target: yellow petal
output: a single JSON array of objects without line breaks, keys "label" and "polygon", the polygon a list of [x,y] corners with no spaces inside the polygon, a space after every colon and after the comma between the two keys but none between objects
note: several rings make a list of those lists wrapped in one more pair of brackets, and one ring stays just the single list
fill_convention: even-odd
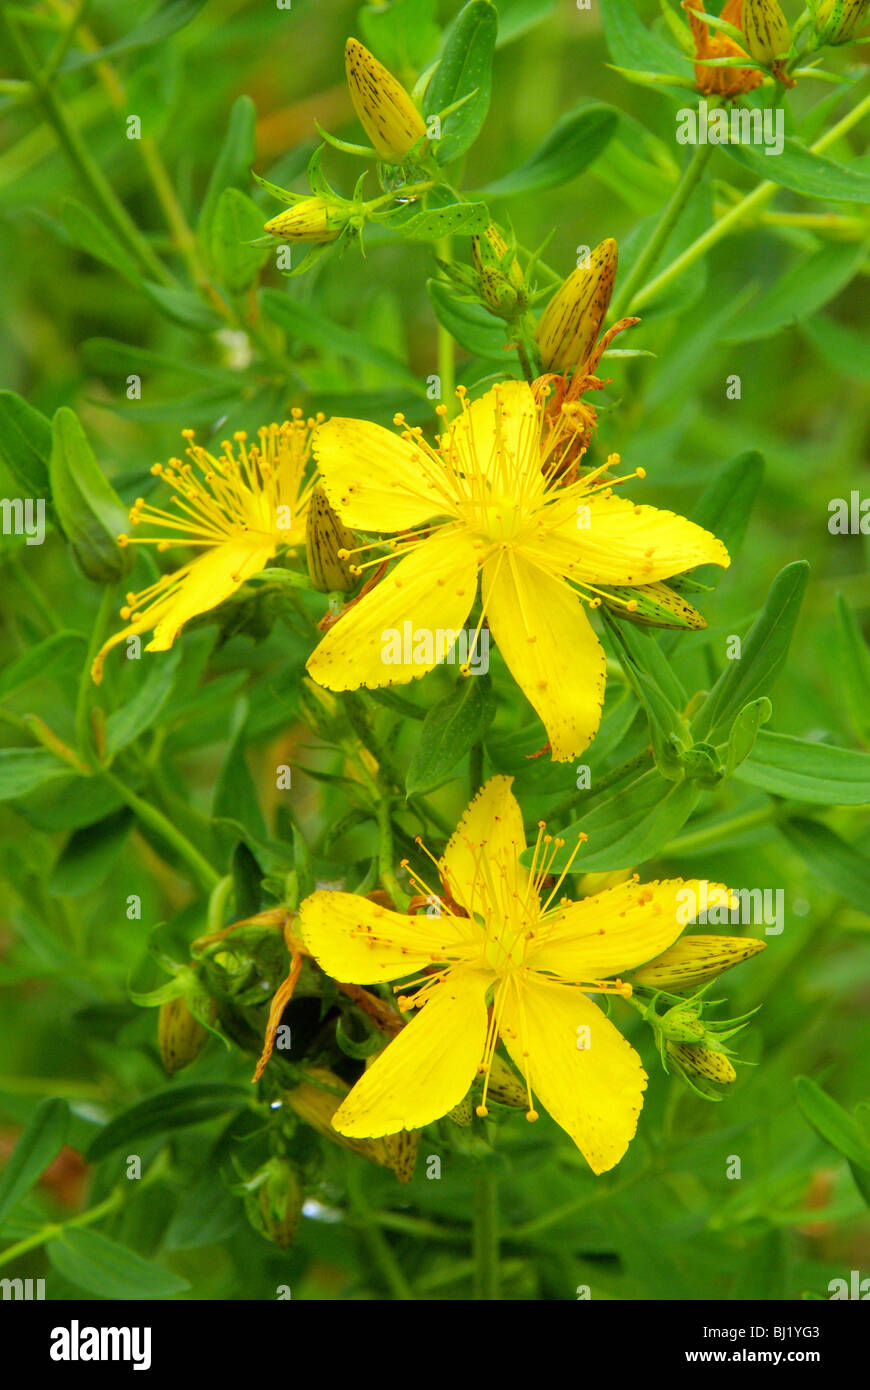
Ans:
[{"label": "yellow petal", "polygon": [[[478,913],[487,921],[499,904],[498,894],[502,884],[525,895],[529,874],[519,863],[519,856],[526,848],[521,809],[511,791],[513,777],[497,776],[488,780],[468,806],[446,848],[441,863],[449,888],[455,899],[471,913]],[[494,904],[487,886],[490,881],[495,885],[497,896]],[[489,873],[482,872],[485,864]]]},{"label": "yellow petal", "polygon": [[174,574],[163,592],[158,590],[156,596],[143,607],[141,614],[104,643],[93,662],[91,675],[96,684],[101,684],[105,659],[108,652],[131,636],[154,630],[154,638],[146,647],[146,651],[164,651],[170,649],[184,624],[192,618],[217,606],[238,589],[244,581],[263,570],[275,552],[275,542],[258,539],[249,541],[229,541],[205,551]]},{"label": "yellow petal", "polygon": [[230,541],[203,553],[190,567],[183,579],[173,593],[170,605],[155,626],[153,639],[146,648],[149,652],[169,650],[184,624],[192,618],[210,610],[229,598],[245,581],[265,568],[276,549],[274,541]]},{"label": "yellow petal", "polygon": [[529,1079],[534,1097],[572,1138],[595,1173],[607,1171],[621,1159],[635,1133],[647,1078],[637,1054],[605,1015],[580,990],[527,975],[519,985],[516,980],[508,990],[500,1021],[501,1034],[515,1064]]},{"label": "yellow petal", "polygon": [[[566,905],[547,917],[539,929],[536,947],[529,954],[529,963],[537,970],[546,970],[564,979],[583,983],[621,974],[655,959],[679,937],[688,921],[686,903],[700,900],[700,881],[679,879],[639,884],[632,879],[589,898]],[[711,907],[720,901],[730,902],[729,891],[719,884],[708,884],[706,901]]]},{"label": "yellow petal", "polygon": [[407,682],[426,673],[452,652],[456,637],[471,609],[477,586],[477,551],[468,533],[450,525],[433,534],[408,555],[328,631],[306,664],[313,679],[332,690],[356,689],[363,685],[372,688]]},{"label": "yellow petal", "polygon": [[400,980],[437,961],[443,961],[468,940],[468,927],[457,926],[457,920],[445,913],[439,917],[402,915],[353,893],[318,890],[304,900],[300,910],[301,930],[306,946],[327,974],[344,983],[365,984]]},{"label": "yellow petal", "polygon": [[442,438],[442,446],[466,477],[484,476],[496,494],[517,498],[521,493],[524,505],[544,492],[544,480],[541,471],[540,414],[530,387],[526,382],[506,381],[496,385],[476,401],[465,407]]},{"label": "yellow petal", "polygon": [[416,1016],[366,1071],[334,1116],[333,1123],[339,1133],[356,1138],[375,1138],[404,1129],[417,1129],[440,1117],[459,1104],[469,1090],[483,1056],[487,1027],[486,992],[493,975],[466,966],[451,970]]},{"label": "yellow petal", "polygon": [[590,743],[598,728],[604,694],[606,663],[604,653],[576,595],[561,581],[542,571],[523,554],[505,550],[486,562],[483,574],[483,596],[486,614],[495,643],[511,672],[545,725],[554,761],[570,760]]},{"label": "yellow petal", "polygon": [[[550,528],[544,513],[540,525],[547,530],[530,547],[542,563],[578,584],[637,585],[659,581],[708,562],[728,568],[730,561],[726,547],[711,533],[679,515],[644,505],[636,505],[623,496],[598,494],[578,503],[579,508],[589,507],[588,515],[582,511]],[[563,510],[553,508],[554,517]]]},{"label": "yellow petal", "polygon": [[451,496],[446,474],[439,463],[417,446],[381,426],[366,421],[336,417],[319,426],[315,433],[313,447],[324,489],[331,505],[347,525],[372,532],[397,532],[417,526],[450,510]]}]

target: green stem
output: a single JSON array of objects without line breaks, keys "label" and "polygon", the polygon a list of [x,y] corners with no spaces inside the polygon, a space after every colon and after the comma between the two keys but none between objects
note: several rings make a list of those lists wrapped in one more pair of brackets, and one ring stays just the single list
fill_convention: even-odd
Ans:
[{"label": "green stem", "polygon": [[175,850],[192,871],[197,881],[206,892],[211,893],[219,884],[220,876],[193,844],[155,807],[132,791],[121,779],[107,769],[100,769],[98,775],[111,785],[124,802],[130,807],[141,822],[153,830]]},{"label": "green stem", "polygon": [[62,1235],[66,1229],[81,1227],[94,1223],[120,1206],[123,1199],[123,1189],[118,1188],[101,1203],[64,1223],[51,1223],[12,1245],[0,1254],[0,1265],[8,1264],[20,1256],[52,1239]]},{"label": "green stem", "polygon": [[484,751],[482,742],[476,742],[472,747],[469,754],[469,771],[470,793],[471,800],[475,797],[483,784]]},{"label": "green stem", "polygon": [[[439,320],[437,328],[437,370],[440,381],[440,401],[447,406],[448,418],[453,414],[456,402],[455,393],[455,363],[453,338]],[[452,254],[451,237],[441,238],[436,244],[435,252],[439,259],[447,263],[451,261]]]},{"label": "green stem", "polygon": [[661,850],[661,854],[669,856],[690,852],[709,846],[726,843],[734,836],[774,820],[777,814],[777,805],[773,801],[765,806],[685,835],[671,841]]},{"label": "green stem", "polygon": [[354,1225],[358,1228],[371,1260],[395,1299],[401,1301],[415,1301],[415,1295],[394,1254],[377,1223],[377,1218],[363,1194],[354,1157],[348,1154],[346,1165],[347,1188],[348,1200],[355,1217]]},{"label": "green stem", "polygon": [[88,722],[90,703],[94,688],[91,676],[91,668],[96,654],[103,642],[107,623],[113,608],[115,592],[114,584],[103,590],[97,614],[91,634],[84,664],[79,679],[75,717],[76,745],[80,757],[87,762],[92,761],[92,737]]},{"label": "green stem", "polygon": [[655,264],[695,188],[699,182],[713,153],[715,146],[706,143],[697,145],[650,239],[634,264],[611,305],[611,316],[615,321],[624,316],[627,310],[636,308],[639,301],[635,291],[647,273]]},{"label": "green stem", "polygon": [[475,1263],[474,1296],[476,1300],[494,1301],[499,1299],[499,1233],[497,1177],[490,1168],[481,1168],[476,1177],[473,1240],[473,1251]]},{"label": "green stem", "polygon": [[[763,181],[686,249],[658,275],[635,294],[632,308],[639,308],[659,293],[750,214],[763,208],[780,187],[775,182]],[[810,147],[812,153],[821,153],[860,121],[870,109],[869,95]]]},{"label": "green stem", "polygon": [[405,911],[411,900],[409,895],[401,888],[394,870],[394,850],[391,820],[391,807],[389,799],[382,795],[377,804],[377,817],[379,829],[379,872],[381,883],[389,894],[398,910]]},{"label": "green stem", "polygon": [[121,203],[76,129],[51,84],[40,71],[28,44],[21,37],[14,22],[0,9],[0,25],[33,86],[48,121],[53,128],[59,143],[67,158],[115,233],[139,265],[165,285],[174,284],[172,277],[154,253]]}]

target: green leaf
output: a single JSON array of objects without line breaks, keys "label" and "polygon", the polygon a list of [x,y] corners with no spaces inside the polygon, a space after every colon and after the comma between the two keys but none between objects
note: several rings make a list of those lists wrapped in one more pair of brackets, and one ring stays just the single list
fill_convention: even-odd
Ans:
[{"label": "green leaf", "polygon": [[[144,674],[139,688],[128,703],[110,715],[106,727],[106,750],[109,755],[114,755],[132,742],[155,722],[172,690],[176,673],[181,659],[181,648],[177,646],[169,652],[155,654],[144,664]],[[142,668],[138,663],[135,667],[137,675]]]},{"label": "green leaf", "polygon": [[66,1141],[70,1122],[70,1112],[67,1102],[59,1099],[47,1099],[40,1102],[19,1138],[0,1175],[0,1222],[34,1184],[60,1151]]},{"label": "green leaf", "polygon": [[210,229],[209,250],[210,260],[218,280],[230,293],[241,294],[257,280],[260,269],[270,255],[270,248],[246,244],[263,233],[263,213],[248,195],[230,185],[222,191],[218,199]]},{"label": "green leaf", "polygon": [[752,753],[734,774],[739,780],[773,794],[794,800],[823,805],[862,805],[870,802],[870,754],[805,740],[761,730]]},{"label": "green leaf", "polygon": [[498,34],[496,47],[500,48],[512,42],[549,17],[556,8],[557,0],[493,0],[498,13]]},{"label": "green leaf", "polygon": [[73,832],[49,875],[48,890],[54,896],[82,896],[93,891],[106,879],[125,843],[133,822],[132,812],[124,806],[120,811]]},{"label": "green leaf", "polygon": [[806,585],[809,567],[805,561],[797,561],[785,567],[774,580],[763,608],[743,642],[741,658],[730,660],[692,722],[692,733],[696,740],[716,740],[727,733],[733,720],[744,706],[768,691],[785,663]]},{"label": "green leaf", "polygon": [[[150,281],[145,280],[140,282],[140,288],[166,318],[182,327],[209,332],[221,327],[221,321],[215,312],[196,294],[191,291],[156,284]],[[180,410],[180,406],[176,402],[173,407],[176,411]],[[136,416],[141,419],[141,409]]]},{"label": "green leaf", "polygon": [[399,75],[415,73],[426,65],[435,54],[440,36],[437,20],[437,0],[392,0],[392,3],[374,8],[367,5],[361,8],[358,15],[361,34],[366,45],[390,70]]},{"label": "green leaf", "polygon": [[785,137],[783,150],[775,157],[768,156],[759,148],[747,145],[724,144],[720,147],[725,154],[760,178],[771,181],[811,198],[835,201],[870,202],[870,175],[857,166],[846,166],[824,156],[813,153],[793,137]]},{"label": "green leaf", "polygon": [[26,749],[12,748],[0,750],[0,801],[12,800],[21,797],[57,777],[69,775],[70,767],[46,749]]},{"label": "green leaf", "polygon": [[[725,545],[732,559],[740,552],[753,507],[764,475],[764,461],[762,455],[753,449],[735,458],[718,473],[705,490],[692,517],[696,523],[716,535]],[[692,572],[692,579],[707,585],[716,586],[725,572],[718,565],[700,566]]]},{"label": "green leaf", "polygon": [[858,274],[866,252],[863,242],[825,245],[818,251],[795,262],[743,317],[741,327],[724,335],[727,343],[739,343],[765,338],[787,326],[809,317],[835,296]]},{"label": "green leaf", "polygon": [[128,513],[100,468],[77,416],[69,408],[61,407],[54,416],[52,427],[52,446],[49,467],[53,499],[58,518],[77,566],[88,579],[101,584],[114,582],[128,572],[132,564],[130,551],[118,545],[116,537],[127,529]]},{"label": "green leaf", "polygon": [[243,698],[237,702],[233,715],[225,756],[216,780],[211,813],[213,819],[227,818],[239,820],[257,841],[266,841],[268,832],[260,807],[256,787],[245,758],[245,728],[248,712],[247,702]]},{"label": "green leaf", "polygon": [[765,697],[761,697],[746,706],[740,711],[731,728],[725,751],[725,774],[730,777],[735,770],[749,755],[755,745],[760,727],[769,720],[772,712],[771,702]]},{"label": "green leaf", "polygon": [[80,668],[85,656],[86,640],[82,634],[69,630],[64,630],[53,634],[26,651],[7,666],[0,676],[0,700],[28,686],[31,681],[48,679]]},{"label": "green leaf", "polygon": [[507,363],[505,326],[500,323],[480,305],[462,300],[453,295],[446,286],[435,280],[428,280],[427,287],[436,317],[461,347],[476,357],[498,362],[503,366]]},{"label": "green leaf", "polygon": [[586,169],[604,150],[617,129],[619,114],[615,108],[604,103],[584,103],[562,116],[541,145],[521,166],[486,186],[479,195],[488,199],[516,196],[567,183]]},{"label": "green leaf", "polygon": [[605,609],[604,618],[624,672],[647,715],[656,765],[662,775],[670,781],[680,781],[685,774],[680,754],[690,742],[686,724],[679,712],[685,703],[685,694],[656,641],[650,634],[625,623]]},{"label": "green leaf", "polygon": [[842,594],[837,594],[837,670],[853,726],[860,739],[866,743],[870,741],[870,652],[860,629],[855,615]]},{"label": "green leaf", "polygon": [[82,356],[87,366],[96,372],[109,377],[115,377],[132,373],[141,374],[146,371],[167,372],[176,375],[188,374],[237,389],[239,384],[238,372],[207,362],[202,362],[188,357],[180,358],[167,353],[156,352],[130,344],[106,338],[92,338],[82,344]]},{"label": "green leaf", "polygon": [[858,851],[827,826],[817,821],[803,818],[777,821],[777,828],[826,889],[838,892],[862,912],[870,913],[870,862],[865,854]]},{"label": "green leaf", "polygon": [[94,1138],[87,1151],[88,1160],[95,1163],[110,1154],[150,1139],[162,1137],[179,1130],[204,1123],[235,1109],[250,1099],[250,1093],[244,1087],[221,1083],[202,1083],[174,1085],[169,1089],[157,1092],[115,1116]]},{"label": "green leaf", "polygon": [[608,48],[615,64],[622,67],[653,73],[673,73],[692,76],[692,67],[686,57],[675,47],[661,38],[654,29],[648,28],[639,16],[633,0],[602,0],[602,20]]},{"label": "green leaf", "polygon": [[870,1148],[856,1119],[811,1079],[802,1076],[795,1078],[795,1091],[799,1105],[805,1117],[823,1140],[834,1148],[851,1163],[861,1168],[870,1170]]},{"label": "green leaf", "polygon": [[436,240],[447,235],[474,235],[484,231],[490,219],[486,204],[465,202],[450,204],[414,214],[404,220],[385,219],[385,225],[398,232],[404,240]]},{"label": "green leaf", "polygon": [[52,1266],[69,1282],[99,1298],[127,1300],[169,1299],[190,1289],[190,1284],[159,1265],[146,1261],[130,1249],[91,1229],[68,1227],[61,1235],[47,1243],[46,1250]]},{"label": "green leaf", "polygon": [[483,737],[495,714],[495,703],[488,675],[479,675],[460,680],[450,694],[430,709],[421,725],[418,744],[412,757],[406,779],[406,794],[412,795],[424,792],[443,780],[472,746]]},{"label": "green leaf", "polygon": [[14,392],[0,390],[0,460],[29,497],[48,497],[49,487],[48,465],[51,449],[51,425],[49,420]]},{"label": "green leaf", "polygon": [[130,284],[138,286],[141,279],[139,267],[103,221],[87,206],[73,198],[67,198],[62,205],[60,219],[63,229],[70,241],[81,250],[118,272]]},{"label": "green leaf", "polygon": [[320,311],[280,291],[266,288],[260,296],[263,312],[287,332],[291,344],[298,343],[317,348],[327,355],[372,363],[389,371],[395,382],[419,395],[425,395],[425,389],[401,361],[388,351],[369,341],[367,337],[326,318]]},{"label": "green leaf", "polygon": [[870,384],[870,344],[864,336],[853,329],[818,315],[800,325],[804,333],[816,349],[823,361],[835,371],[860,382]]},{"label": "green leaf", "polygon": [[105,47],[87,51],[75,50],[68,55],[61,65],[61,71],[76,70],[107,58],[160,42],[190,23],[205,5],[206,0],[161,0],[154,10],[137,26],[127,34]]},{"label": "green leaf", "polygon": [[[579,873],[634,867],[658,853],[687,821],[701,794],[701,788],[697,780],[669,781],[654,768],[614,793],[560,833],[567,843],[557,854],[551,867],[557,873],[566,868],[579,833],[589,836],[573,860],[572,871]],[[522,862],[530,862],[531,850],[522,856]]]},{"label": "green leaf", "polygon": [[437,115],[461,100],[463,105],[442,118],[441,137],[436,147],[436,156],[440,164],[449,164],[467,150],[479,133],[488,112],[491,93],[491,71],[498,26],[498,13],[489,0],[471,0],[460,13],[450,31],[438,66],[427,88],[424,103],[425,117]]},{"label": "green leaf", "polygon": [[226,136],[215,161],[201,208],[198,226],[198,232],[203,246],[208,253],[211,244],[212,226],[221,194],[229,186],[245,191],[250,188],[250,171],[255,159],[256,137],[256,107],[249,96],[241,95],[235,102],[230,113]]}]

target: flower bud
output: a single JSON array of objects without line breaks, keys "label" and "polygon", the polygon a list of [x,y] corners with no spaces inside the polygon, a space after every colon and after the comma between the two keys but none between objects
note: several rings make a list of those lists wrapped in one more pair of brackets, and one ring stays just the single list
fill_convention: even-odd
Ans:
[{"label": "flower bud", "polygon": [[866,21],[870,7],[870,0],[822,0],[816,10],[813,22],[819,44],[838,45],[846,43],[852,40],[858,28]]},{"label": "flower bud", "polygon": [[692,1082],[709,1083],[724,1085],[732,1084],[736,1079],[736,1072],[729,1058],[722,1052],[703,1045],[687,1043],[667,1042],[667,1058],[674,1066],[675,1070]]},{"label": "flower bud", "polygon": [[545,370],[564,373],[573,367],[582,367],[597,340],[612,295],[617,269],[617,244],[611,237],[600,243],[592,253],[589,268],[577,268],[564,282],[547,305],[539,323],[536,336]]},{"label": "flower bud", "polygon": [[511,257],[507,243],[496,225],[490,222],[482,236],[472,236],[471,241],[471,257],[477,275],[480,292],[485,302],[494,314],[510,319],[517,306],[524,283],[523,276],[515,256]]},{"label": "flower bud", "polygon": [[318,483],[311,492],[306,521],[306,556],[309,575],[315,588],[322,592],[347,592],[355,586],[356,578],[351,574],[349,560],[345,552],[354,549],[356,537],[342,522],[330,505],[322,487]]},{"label": "flower bud", "polygon": [[311,1066],[305,1068],[308,1079],[285,1093],[286,1102],[302,1120],[332,1142],[394,1172],[401,1182],[407,1183],[413,1174],[420,1142],[420,1131],[405,1132],[376,1139],[355,1139],[340,1134],[332,1126],[332,1118],[350,1088],[340,1077],[325,1068]]},{"label": "flower bud", "polygon": [[770,67],[777,58],[788,51],[791,40],[789,25],[777,0],[744,0],[743,13],[743,28],[746,38],[747,52],[759,63]]},{"label": "flower bud", "polygon": [[659,582],[650,584],[623,588],[614,586],[600,590],[603,603],[616,617],[632,622],[639,626],[668,628],[684,630],[702,630],[708,625],[702,614],[680,595],[674,592],[667,584]]},{"label": "flower bud", "polygon": [[724,971],[750,958],[765,948],[766,942],[753,938],[729,937],[709,935],[694,935],[681,938],[660,956],[629,973],[628,978],[633,982],[650,988],[670,990],[695,989],[713,979]]},{"label": "flower bud", "polygon": [[320,196],[311,196],[293,204],[271,219],[263,227],[264,232],[289,240],[328,243],[338,238],[346,222],[339,204],[331,202]]},{"label": "flower bud", "polygon": [[381,159],[394,164],[400,164],[426,133],[426,127],[420,114],[409,95],[393,75],[357,40],[350,37],[347,41],[345,53],[347,80],[354,109],[366,133]]},{"label": "flower bud", "polygon": [[191,1012],[184,995],[180,995],[163,1003],[160,1008],[158,1020],[158,1035],[159,1049],[165,1070],[169,1075],[173,1075],[191,1063],[200,1053],[208,1037],[207,1031]]},{"label": "flower bud", "polygon": [[292,1245],[301,1217],[304,1195],[297,1171],[289,1161],[276,1156],[267,1162],[254,1181],[256,1185],[245,1197],[246,1215],[254,1228],[285,1251]]}]

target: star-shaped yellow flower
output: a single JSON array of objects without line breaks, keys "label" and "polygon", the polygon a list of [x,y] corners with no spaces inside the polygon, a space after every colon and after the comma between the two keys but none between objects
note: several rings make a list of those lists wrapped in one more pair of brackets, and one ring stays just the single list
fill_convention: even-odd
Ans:
[{"label": "star-shaped yellow flower", "polygon": [[[580,604],[599,606],[598,587],[652,584],[703,563],[730,564],[726,548],[713,535],[682,517],[616,496],[609,473],[620,461],[614,454],[598,469],[567,485],[559,474],[572,441],[560,422],[549,423],[529,384],[511,381],[497,385],[460,413],[432,449],[417,428],[403,428],[399,436],[374,423],[334,417],[315,432],[314,451],[329,503],[349,527],[366,532],[397,534],[389,547],[401,561],[331,628],[309,659],[308,670],[318,682],[334,691],[407,682],[433,667],[415,659],[385,659],[385,636],[410,621],[413,631],[442,635],[441,650],[449,653],[471,610],[481,575],[482,610],[477,631],[485,619],[502,657],[546,727],[554,760],[567,761],[589,744],[599,725],[605,678],[605,654]],[[357,571],[383,563],[382,543],[375,542],[375,558],[359,562]]]},{"label": "star-shaped yellow flower", "polygon": [[161,552],[175,545],[199,550],[195,559],[166,574],[143,591],[129,594],[120,614],[127,625],[103,644],[92,666],[93,680],[101,683],[106,653],[132,635],[154,631],[146,651],[169,650],[186,622],[227,600],[244,582],[264,569],[279,549],[305,544],[305,517],[311,487],[304,474],[310,457],[312,429],[324,418],[306,420],[297,408],[289,421],[260,428],[257,443],[249,444],[242,430],[223,443],[220,457],[195,444],[193,430],[183,430],[189,462],[173,458],[167,466],[155,464],[151,471],[173,488],[172,511],[152,506],[139,497],[129,513],[132,528],[147,520],[158,534],[119,537],[119,543],[153,545]]},{"label": "star-shaped yellow flower", "polygon": [[[533,1095],[570,1136],[597,1174],[612,1168],[623,1156],[635,1132],[647,1078],[637,1054],[587,994],[632,993],[617,976],[659,956],[681,935],[678,890],[699,886],[679,880],[638,885],[636,877],[582,901],[556,900],[565,874],[541,896],[553,854],[563,844],[539,830],[533,865],[528,871],[518,861],[526,848],[521,811],[511,791],[512,778],[497,776],[489,780],[465,812],[437,867],[443,884],[441,917],[402,915],[355,894],[319,890],[302,902],[300,922],[305,945],[327,973],[343,983],[362,984],[403,980],[400,1007],[421,1010],[371,1065],[332,1117],[335,1129],[349,1138],[373,1138],[419,1128],[449,1112],[465,1098],[478,1072],[486,1076],[479,1114],[485,1114],[489,1074],[500,1038],[525,1081],[529,1120],[537,1119]],[[431,897],[431,889],[417,878],[419,889]]]}]

